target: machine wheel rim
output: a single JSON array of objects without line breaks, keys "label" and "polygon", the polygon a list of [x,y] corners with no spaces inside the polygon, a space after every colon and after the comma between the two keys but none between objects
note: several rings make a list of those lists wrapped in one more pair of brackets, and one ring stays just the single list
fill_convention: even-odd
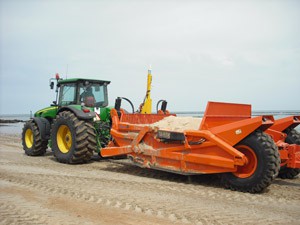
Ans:
[{"label": "machine wheel rim", "polygon": [[34,140],[33,139],[33,133],[31,129],[29,128],[28,128],[25,133],[25,143],[27,148],[31,148],[33,145]]},{"label": "machine wheel rim", "polygon": [[257,169],[258,161],[257,157],[253,149],[248,146],[244,145],[240,145],[240,146],[235,147],[246,156],[247,160],[248,161],[246,165],[242,166],[238,166],[237,171],[234,173],[233,173],[236,177],[243,178],[247,178],[253,175]]},{"label": "machine wheel rim", "polygon": [[59,150],[63,153],[68,153],[70,150],[72,146],[72,135],[70,130],[68,126],[64,125],[61,125],[58,130],[57,135],[57,143]]}]

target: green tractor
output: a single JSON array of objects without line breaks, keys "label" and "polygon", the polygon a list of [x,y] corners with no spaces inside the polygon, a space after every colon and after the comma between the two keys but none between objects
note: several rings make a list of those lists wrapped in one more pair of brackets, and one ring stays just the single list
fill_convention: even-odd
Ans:
[{"label": "green tractor", "polygon": [[106,146],[110,139],[110,128],[111,124],[110,115],[110,107],[108,107],[108,99],[107,86],[111,81],[75,78],[73,79],[61,79],[57,73],[55,78],[50,79],[50,86],[52,90],[56,80],[56,99],[51,106],[38,111],[33,115],[35,116],[25,123],[22,134],[22,144],[26,154],[30,156],[37,156],[44,155],[48,146],[52,149],[54,155],[59,162],[72,164],[79,163],[84,163],[89,161],[95,152],[100,153],[101,148]]}]

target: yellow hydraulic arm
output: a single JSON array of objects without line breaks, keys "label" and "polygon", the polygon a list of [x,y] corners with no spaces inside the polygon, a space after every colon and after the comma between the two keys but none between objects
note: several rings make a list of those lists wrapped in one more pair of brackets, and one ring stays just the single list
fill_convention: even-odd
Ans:
[{"label": "yellow hydraulic arm", "polygon": [[152,79],[151,69],[148,69],[147,84],[147,88],[146,95],[142,104],[141,103],[141,107],[140,112],[143,114],[151,114],[152,110],[152,100],[150,95],[151,91],[151,87]]}]

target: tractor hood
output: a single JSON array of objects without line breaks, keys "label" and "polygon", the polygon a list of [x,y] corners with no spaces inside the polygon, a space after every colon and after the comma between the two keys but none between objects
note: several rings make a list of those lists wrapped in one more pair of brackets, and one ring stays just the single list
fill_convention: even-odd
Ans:
[{"label": "tractor hood", "polygon": [[34,117],[41,117],[48,118],[52,118],[52,119],[56,117],[56,114],[58,110],[58,107],[56,106],[49,106],[51,107],[47,107],[42,109],[38,111],[34,114]]}]

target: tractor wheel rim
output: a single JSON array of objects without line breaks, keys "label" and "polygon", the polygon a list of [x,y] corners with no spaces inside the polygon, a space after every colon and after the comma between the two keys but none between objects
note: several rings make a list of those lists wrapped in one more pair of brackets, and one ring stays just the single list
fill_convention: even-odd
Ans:
[{"label": "tractor wheel rim", "polygon": [[235,147],[246,156],[247,160],[248,161],[246,165],[242,166],[238,166],[237,171],[234,173],[233,173],[236,177],[243,178],[247,178],[253,175],[257,169],[258,161],[257,157],[253,149],[248,146],[242,145]]},{"label": "tractor wheel rim", "polygon": [[31,129],[29,128],[28,128],[25,133],[25,143],[27,148],[32,148],[33,144],[33,133]]},{"label": "tractor wheel rim", "polygon": [[71,132],[68,126],[64,125],[61,125],[58,130],[57,135],[57,143],[59,150],[63,153],[68,153],[70,151],[72,144],[72,137]]}]

